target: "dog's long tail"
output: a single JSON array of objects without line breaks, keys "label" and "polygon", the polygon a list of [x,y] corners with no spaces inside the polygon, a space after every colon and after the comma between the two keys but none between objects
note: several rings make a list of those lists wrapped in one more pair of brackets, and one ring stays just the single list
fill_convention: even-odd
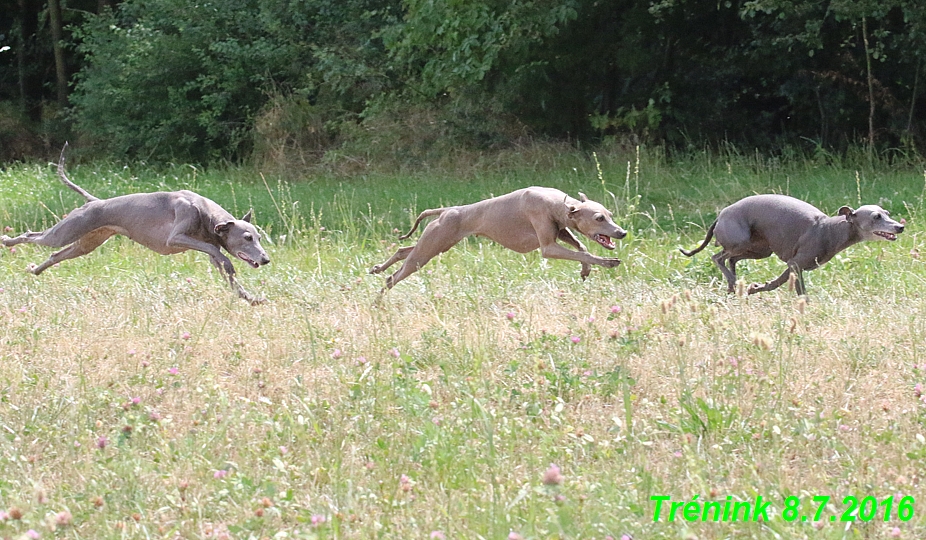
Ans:
[{"label": "dog's long tail", "polygon": [[707,235],[704,241],[697,247],[689,251],[682,248],[679,248],[682,254],[690,257],[699,252],[703,250],[709,243],[712,238],[713,238],[714,230],[717,224],[717,220],[711,224],[711,225],[707,231]]},{"label": "dog's long tail", "polygon": [[399,237],[400,241],[406,239],[412,235],[417,229],[421,221],[426,218],[429,217],[442,214],[447,208],[440,208],[438,209],[431,209],[423,211],[418,217],[416,221],[409,232]]},{"label": "dog's long tail", "polygon": [[99,199],[86,191],[69,180],[66,175],[64,166],[65,160],[65,152],[68,146],[66,141],[61,153],[57,169],[60,180],[66,185],[84,197],[87,202],[91,202]]}]

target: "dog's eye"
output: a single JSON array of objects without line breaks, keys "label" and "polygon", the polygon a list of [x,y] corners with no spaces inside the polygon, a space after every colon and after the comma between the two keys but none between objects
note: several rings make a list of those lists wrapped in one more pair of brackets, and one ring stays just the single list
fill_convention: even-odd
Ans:
[{"label": "dog's eye", "polygon": [[875,214],[873,218],[874,220],[878,220],[882,219],[882,216],[879,214]]},{"label": "dog's eye", "polygon": [[601,222],[605,221],[604,220],[604,216],[602,215],[600,215],[596,217],[596,221]]},{"label": "dog's eye", "polygon": [[248,241],[252,241],[252,235],[249,233],[245,233],[244,235],[244,239]]}]

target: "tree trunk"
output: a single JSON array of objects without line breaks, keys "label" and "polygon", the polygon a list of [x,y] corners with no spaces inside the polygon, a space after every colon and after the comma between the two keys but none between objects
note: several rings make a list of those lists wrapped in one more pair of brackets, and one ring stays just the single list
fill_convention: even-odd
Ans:
[{"label": "tree trunk", "polygon": [[910,137],[912,133],[912,126],[914,114],[916,97],[917,93],[919,76],[922,63],[922,60],[917,60],[917,64],[912,91],[910,107],[906,131],[907,136]]},{"label": "tree trunk", "polygon": [[39,122],[41,118],[42,85],[39,71],[34,66],[41,61],[36,56],[35,38],[38,26],[38,11],[35,0],[17,0],[19,29],[18,29],[16,53],[18,86],[22,111],[32,122]]},{"label": "tree trunk", "polygon": [[52,36],[56,73],[57,100],[59,107],[64,108],[67,106],[68,96],[68,82],[64,55],[63,42],[62,16],[60,0],[48,0],[48,4],[50,28]]},{"label": "tree trunk", "polygon": [[874,123],[875,105],[873,87],[873,79],[871,57],[868,38],[867,21],[867,17],[862,17],[862,30],[867,72],[867,77],[869,104],[869,113],[868,124],[869,134],[868,138],[869,154],[870,158],[874,150],[875,137],[874,130]]}]

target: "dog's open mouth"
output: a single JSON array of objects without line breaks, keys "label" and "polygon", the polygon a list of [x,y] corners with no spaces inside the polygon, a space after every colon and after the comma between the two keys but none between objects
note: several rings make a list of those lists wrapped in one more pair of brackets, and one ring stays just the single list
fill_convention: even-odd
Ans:
[{"label": "dog's open mouth", "polygon": [[614,242],[609,236],[600,234],[595,234],[593,237],[594,240],[607,249],[612,250],[616,247]]},{"label": "dog's open mouth", "polygon": [[254,268],[259,268],[260,264],[256,262],[248,256],[243,252],[237,252],[236,256],[247,263]]},{"label": "dog's open mouth", "polygon": [[888,232],[882,231],[876,231],[872,234],[879,236],[887,240],[891,241],[895,241],[897,238],[896,234]]}]

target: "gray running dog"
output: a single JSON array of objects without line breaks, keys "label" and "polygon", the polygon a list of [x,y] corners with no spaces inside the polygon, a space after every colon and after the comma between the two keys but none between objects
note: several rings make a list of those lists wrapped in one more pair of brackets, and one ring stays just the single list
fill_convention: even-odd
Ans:
[{"label": "gray running dog", "polygon": [[735,265],[739,260],[767,258],[773,253],[789,265],[779,277],[764,284],[754,283],[748,286],[747,295],[776,289],[788,280],[791,273],[795,273],[797,295],[806,294],[803,277],[803,271],[817,268],[848,247],[861,241],[874,240],[894,241],[904,230],[904,224],[891,219],[888,212],[876,205],[866,205],[854,210],[848,206],[841,207],[833,218],[808,203],[786,195],[766,194],[747,197],[723,209],[708,230],[706,238],[701,245],[690,251],[679,249],[685,256],[692,256],[705,248],[714,236],[722,250],[711,257],[726,278],[729,292],[734,292],[737,279]]},{"label": "gray running dog", "polygon": [[64,162],[65,144],[58,165],[58,176],[63,183],[84,197],[86,204],[74,210],[50,229],[43,232],[27,232],[17,237],[0,236],[3,246],[13,246],[23,243],[31,243],[51,247],[67,247],[53,254],[42,264],[29,266],[29,272],[38,275],[53,264],[90,253],[115,234],[121,234],[162,255],[166,255],[195,250],[208,254],[212,262],[241,298],[254,305],[265,301],[248,294],[235,279],[235,270],[230,260],[221,252],[222,248],[255,268],[269,263],[270,259],[260,243],[260,235],[251,222],[251,210],[239,221],[213,201],[190,191],[163,192],[130,194],[107,199],[99,199],[70,181],[65,175]]}]

